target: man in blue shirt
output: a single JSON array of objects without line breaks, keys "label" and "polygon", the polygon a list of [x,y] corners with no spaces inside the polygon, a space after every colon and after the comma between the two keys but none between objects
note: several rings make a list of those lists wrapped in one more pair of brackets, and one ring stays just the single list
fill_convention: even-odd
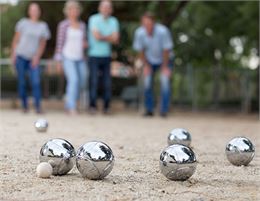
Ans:
[{"label": "man in blue shirt", "polygon": [[135,50],[139,52],[140,59],[142,60],[144,67],[144,87],[145,105],[146,111],[144,115],[147,116],[153,116],[154,110],[153,84],[153,78],[156,71],[160,69],[161,75],[160,74],[161,91],[161,99],[160,101],[161,105],[160,109],[160,113],[162,117],[166,117],[169,110],[170,102],[170,80],[173,64],[173,43],[170,32],[167,27],[161,24],[155,22],[155,18],[153,14],[147,12],[142,16],[141,21],[141,26],[135,31],[133,47]]},{"label": "man in blue shirt", "polygon": [[100,72],[102,76],[103,95],[104,103],[104,113],[108,113],[111,96],[111,77],[110,73],[111,51],[111,44],[117,44],[119,40],[119,25],[118,21],[115,17],[111,16],[112,12],[112,3],[107,0],[102,0],[99,5],[99,13],[92,15],[89,19],[88,27],[89,35],[89,46],[88,53],[89,57],[90,79],[90,112],[95,114],[96,110],[96,104],[98,84],[98,76]]}]

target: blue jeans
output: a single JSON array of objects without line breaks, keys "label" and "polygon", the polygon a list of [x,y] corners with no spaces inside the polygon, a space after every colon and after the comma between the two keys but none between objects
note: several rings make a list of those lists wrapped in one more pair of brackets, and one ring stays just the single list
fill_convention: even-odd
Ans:
[{"label": "blue jeans", "polygon": [[31,61],[20,56],[17,56],[16,61],[16,67],[18,79],[18,89],[19,95],[21,99],[23,109],[28,109],[27,93],[26,88],[26,75],[28,74],[32,88],[32,92],[34,99],[34,104],[37,111],[40,111],[41,94],[40,79],[40,70],[39,66],[33,67],[31,65]]},{"label": "blue jeans", "polygon": [[[151,74],[145,76],[144,79],[144,102],[146,110],[146,111],[151,112],[153,112],[154,108],[154,101],[153,86],[154,76],[156,72],[160,68],[161,64],[150,64],[152,69],[151,70]],[[169,111],[171,92],[170,81],[170,77],[161,73],[160,76],[160,83],[161,87],[160,102],[161,103],[160,108],[160,112],[162,113],[166,113]],[[173,67],[173,62],[170,62],[169,67],[171,70]]]},{"label": "blue jeans", "polygon": [[63,66],[66,79],[67,83],[66,88],[66,97],[65,108],[69,110],[75,110],[77,105],[77,101],[79,98],[80,92],[86,90],[87,88],[87,78],[88,72],[86,63],[84,60],[76,61],[71,60],[64,57],[63,62]]},{"label": "blue jeans", "polygon": [[109,107],[111,96],[111,81],[110,68],[111,58],[109,57],[89,57],[90,77],[90,107],[92,107],[96,108],[97,93],[98,87],[99,73],[101,73],[102,78],[101,76],[103,90],[104,110],[108,109]]}]

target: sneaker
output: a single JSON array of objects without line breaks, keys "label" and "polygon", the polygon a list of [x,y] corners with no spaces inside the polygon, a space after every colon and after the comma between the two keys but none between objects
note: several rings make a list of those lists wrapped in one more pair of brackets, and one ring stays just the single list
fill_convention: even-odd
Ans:
[{"label": "sneaker", "polygon": [[154,115],[153,112],[146,111],[143,116],[146,117],[152,117]]},{"label": "sneaker", "polygon": [[29,109],[27,108],[23,108],[22,111],[22,113],[29,113]]},{"label": "sneaker", "polygon": [[160,115],[162,118],[166,118],[167,117],[167,113],[165,112],[161,112]]},{"label": "sneaker", "polygon": [[90,113],[88,114],[95,115],[97,111],[98,110],[94,107],[90,107],[88,111]]},{"label": "sneaker", "polygon": [[107,115],[111,115],[112,114],[110,109],[106,108],[108,109],[104,109],[103,112],[103,114]]},{"label": "sneaker", "polygon": [[37,109],[35,110],[36,114],[43,114],[45,113],[41,110],[43,109]]},{"label": "sneaker", "polygon": [[74,109],[69,109],[71,110],[67,110],[67,114],[71,116],[74,116],[78,114],[78,112]]}]

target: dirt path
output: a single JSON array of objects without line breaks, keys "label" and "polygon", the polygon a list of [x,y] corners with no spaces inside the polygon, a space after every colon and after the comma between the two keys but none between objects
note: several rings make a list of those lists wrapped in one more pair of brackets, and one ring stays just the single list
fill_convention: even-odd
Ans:
[{"label": "dirt path", "polygon": [[[260,200],[260,158],[259,154],[260,146],[259,138],[260,132],[260,123],[252,117],[215,115],[203,114],[175,113],[167,119],[156,117],[152,119],[145,119],[134,113],[120,113],[110,116],[97,115],[93,117],[86,114],[71,118],[60,112],[50,112],[44,115],[51,125],[47,133],[37,133],[33,126],[34,121],[39,117],[32,113],[25,115],[13,110],[2,110],[0,125],[1,140],[0,153],[0,200],[19,201],[80,200],[88,201],[100,200],[117,201],[140,200],[168,200],[203,201],[212,200],[216,201],[237,200]],[[67,176],[53,177],[49,179],[41,179],[36,177],[35,170],[38,163],[38,154],[41,146],[47,139],[59,137],[69,140],[77,148],[82,144],[91,140],[101,140],[110,145],[116,158],[116,162],[113,171],[104,181],[97,181],[83,180],[75,167]],[[166,145],[167,132],[176,127],[184,127],[190,131],[193,138],[192,145],[199,161],[196,172],[189,181],[181,182],[168,181],[159,171],[159,156],[161,151]],[[254,159],[248,167],[234,167],[225,159],[224,148],[227,141],[236,135],[244,135],[250,138],[256,146],[256,154]]]}]

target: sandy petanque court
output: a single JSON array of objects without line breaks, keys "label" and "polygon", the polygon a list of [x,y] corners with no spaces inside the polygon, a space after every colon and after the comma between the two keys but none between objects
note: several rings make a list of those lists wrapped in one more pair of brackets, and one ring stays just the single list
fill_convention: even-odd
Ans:
[{"label": "sandy petanque court", "polygon": [[[2,109],[1,113],[0,180],[0,200],[11,201],[41,201],[60,200],[69,201],[76,200],[93,201],[97,200],[104,201],[154,200],[215,201],[238,200],[245,201],[260,200],[260,158],[259,154],[260,144],[259,138],[260,124],[255,116],[245,116],[234,114],[225,115],[221,114],[175,112],[165,120],[159,117],[147,119],[134,112],[119,112],[109,116],[104,116],[100,114],[93,116],[82,114],[73,118],[65,115],[62,111],[50,111],[43,115],[38,116],[31,112],[25,115],[15,110]],[[41,179],[36,176],[36,168],[39,162],[38,157],[40,148],[48,139],[57,137],[66,139],[72,143],[76,149],[86,142],[93,140],[100,140],[106,142],[113,150],[115,157],[115,165],[110,175],[101,181],[94,181],[83,179],[75,167],[70,173],[64,176],[53,176],[49,179]],[[187,128],[192,135],[192,146],[198,160],[197,170],[191,178],[184,182],[169,181],[159,172],[159,156],[162,149],[166,147],[168,131],[177,127]],[[235,167],[228,162],[224,153],[225,145],[232,137],[241,135],[247,136],[254,143],[256,150],[256,155],[248,167]],[[47,133],[37,133],[33,124],[40,116],[47,119],[50,125]]]}]

